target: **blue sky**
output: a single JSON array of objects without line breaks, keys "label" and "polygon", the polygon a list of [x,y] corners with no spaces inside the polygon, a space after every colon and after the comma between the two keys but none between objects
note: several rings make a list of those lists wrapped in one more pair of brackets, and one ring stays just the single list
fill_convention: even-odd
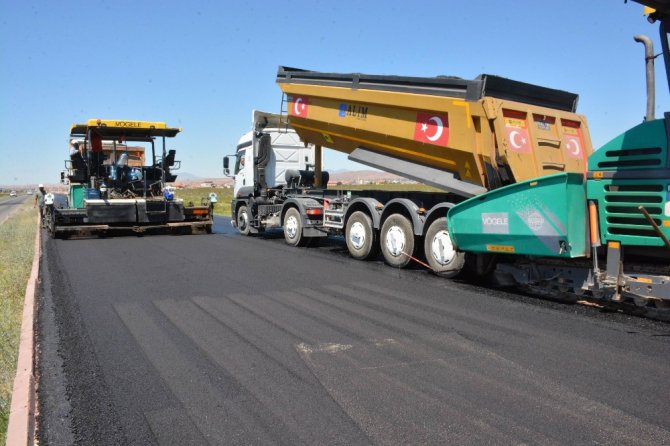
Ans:
[{"label": "blue sky", "polygon": [[[596,148],[627,128],[640,122],[645,112],[645,84],[642,45],[633,41],[633,34],[649,34],[660,53],[657,25],[650,25],[642,15],[642,6],[621,0],[513,1],[317,1],[300,0],[292,1],[62,1],[0,0],[0,184],[56,183],[66,157],[69,125],[91,118],[165,121],[184,130],[173,142],[184,171],[205,177],[221,176],[221,157],[232,152],[240,135],[249,130],[252,108],[279,112],[282,94],[274,81],[279,64],[330,72],[353,72],[421,76],[452,75],[469,79],[486,72],[580,94],[578,111],[586,115]],[[660,57],[657,61],[657,117],[669,109],[668,89]],[[349,168],[343,155],[327,151],[325,166],[331,169]]]}]

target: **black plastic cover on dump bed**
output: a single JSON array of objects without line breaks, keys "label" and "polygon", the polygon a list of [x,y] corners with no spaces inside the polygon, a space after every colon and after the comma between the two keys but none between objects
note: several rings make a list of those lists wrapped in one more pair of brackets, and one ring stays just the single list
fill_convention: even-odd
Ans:
[{"label": "black plastic cover on dump bed", "polygon": [[443,76],[429,78],[423,77],[372,75],[357,73],[326,73],[280,66],[277,73],[277,83],[296,83],[365,89],[393,91],[454,97],[472,101],[479,100],[486,96],[572,112],[576,111],[578,95],[573,93],[517,81],[494,75],[482,74],[473,80],[467,80],[455,77]]}]

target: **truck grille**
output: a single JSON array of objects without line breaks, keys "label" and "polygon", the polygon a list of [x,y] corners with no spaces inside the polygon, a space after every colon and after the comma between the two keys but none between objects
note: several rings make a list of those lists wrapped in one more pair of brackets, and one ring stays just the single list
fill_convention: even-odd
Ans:
[{"label": "truck grille", "polygon": [[604,153],[607,157],[597,163],[598,169],[625,169],[629,168],[633,169],[661,167],[665,162],[663,158],[663,150],[658,147],[653,148],[628,149],[616,150],[608,150]]},{"label": "truck grille", "polygon": [[[658,235],[637,207],[643,206],[653,218],[657,225],[662,225],[663,209],[665,200],[664,193],[664,185],[659,182],[650,184],[635,184],[631,182],[619,182],[614,181],[603,184],[605,204],[604,208],[606,225],[606,231],[610,234],[618,236],[628,236],[659,239]],[[622,237],[614,237],[619,239]]]}]

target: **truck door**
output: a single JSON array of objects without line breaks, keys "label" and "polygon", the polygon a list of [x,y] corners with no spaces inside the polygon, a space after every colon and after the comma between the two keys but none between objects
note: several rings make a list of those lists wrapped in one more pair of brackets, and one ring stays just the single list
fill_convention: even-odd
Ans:
[{"label": "truck door", "polygon": [[253,163],[249,156],[252,152],[252,146],[246,147],[248,148],[239,149],[236,155],[236,160],[234,178],[234,196],[237,197],[238,192],[242,187],[253,186]]}]

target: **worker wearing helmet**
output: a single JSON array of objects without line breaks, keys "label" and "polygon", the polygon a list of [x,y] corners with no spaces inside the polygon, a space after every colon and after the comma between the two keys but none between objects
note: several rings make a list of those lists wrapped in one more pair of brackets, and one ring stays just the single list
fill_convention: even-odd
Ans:
[{"label": "worker wearing helmet", "polygon": [[45,198],[46,193],[45,188],[43,184],[39,184],[38,189],[35,194],[34,204],[33,208],[34,208],[39,205],[40,221],[43,221],[43,214]]}]

